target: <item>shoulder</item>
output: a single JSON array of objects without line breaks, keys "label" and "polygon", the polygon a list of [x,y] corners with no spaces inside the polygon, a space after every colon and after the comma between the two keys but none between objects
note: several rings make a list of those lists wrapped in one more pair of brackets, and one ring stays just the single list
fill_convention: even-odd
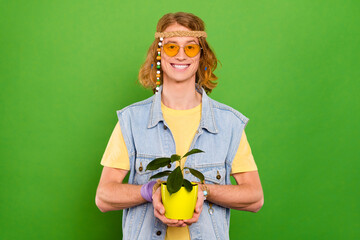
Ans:
[{"label": "shoulder", "polygon": [[249,118],[248,118],[240,112],[233,108],[225,104],[219,102],[210,98],[209,98],[215,116],[221,117],[224,120],[228,119],[236,122],[240,121],[241,123],[246,125],[249,120]]},{"label": "shoulder", "polygon": [[152,105],[154,99],[154,95],[144,100],[137,102],[134,103],[122,109],[116,111],[118,116],[125,115],[133,113],[138,113],[143,111],[141,110],[149,110]]}]

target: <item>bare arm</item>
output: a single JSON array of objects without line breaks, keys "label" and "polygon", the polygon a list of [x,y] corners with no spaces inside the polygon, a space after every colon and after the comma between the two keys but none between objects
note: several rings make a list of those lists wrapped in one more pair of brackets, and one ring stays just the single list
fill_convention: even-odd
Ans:
[{"label": "bare arm", "polygon": [[222,206],[234,209],[246,211],[256,212],[260,210],[263,205],[264,201],[262,186],[259,178],[258,171],[250,171],[252,172],[235,173],[233,175],[238,185],[206,185],[210,190],[210,194],[207,199],[209,201]]},{"label": "bare arm", "polygon": [[97,189],[95,201],[98,208],[103,212],[118,210],[135,206],[147,202],[142,197],[140,193],[141,185],[122,184],[123,180],[127,174],[129,170],[115,169],[117,168],[104,167],[102,173],[99,184]]}]

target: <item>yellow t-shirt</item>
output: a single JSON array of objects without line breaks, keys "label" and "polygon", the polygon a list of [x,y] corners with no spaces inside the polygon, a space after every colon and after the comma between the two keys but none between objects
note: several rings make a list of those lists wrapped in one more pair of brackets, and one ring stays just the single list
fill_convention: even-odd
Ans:
[{"label": "yellow t-shirt", "polygon": [[[169,108],[162,104],[161,107],[164,119],[170,129],[176,144],[176,154],[183,156],[189,149],[199,125],[201,117],[201,104],[194,108],[185,110],[176,110]],[[100,163],[104,166],[123,169],[130,170],[130,166],[128,152],[124,141],[119,122],[117,122],[106,148],[105,152]],[[238,150],[232,164],[231,174],[242,172],[253,171],[257,170],[257,168],[248,142],[244,131],[243,131]],[[182,227],[168,227],[166,233],[165,240],[186,240],[190,239],[188,227],[180,228]],[[186,159],[183,159],[181,163],[183,168]]]}]

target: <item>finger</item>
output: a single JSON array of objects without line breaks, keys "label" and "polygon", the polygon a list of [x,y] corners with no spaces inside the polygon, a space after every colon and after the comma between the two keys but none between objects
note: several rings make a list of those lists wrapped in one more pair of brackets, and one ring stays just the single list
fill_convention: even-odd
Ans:
[{"label": "finger", "polygon": [[165,209],[163,205],[162,206],[161,202],[154,202],[154,209],[160,213],[158,214],[164,215],[165,213]]},{"label": "finger", "polygon": [[165,215],[162,214],[158,211],[154,209],[154,213],[155,217],[156,217],[165,224],[172,227],[179,227],[186,226],[182,220],[170,219],[166,218]]},{"label": "finger", "polygon": [[168,226],[175,227],[183,227],[187,226],[184,222],[183,220],[177,220],[179,221],[175,224],[168,225]]},{"label": "finger", "polygon": [[199,201],[201,202],[195,207],[195,212],[194,210],[193,217],[190,219],[184,220],[185,224],[190,225],[193,223],[197,222],[203,209],[203,201]]},{"label": "finger", "polygon": [[161,201],[161,195],[159,190],[158,190],[154,193],[153,198],[153,203],[154,209],[155,209],[160,212],[159,213],[163,215],[165,213],[165,209]]},{"label": "finger", "polygon": [[[185,222],[179,227],[184,227],[188,226]],[[190,223],[190,225],[191,225],[191,224]]]},{"label": "finger", "polygon": [[181,227],[185,225],[185,226],[187,225],[183,223],[185,222],[183,220],[171,219],[170,219],[165,216],[163,216],[164,223],[166,222],[167,225],[173,227]]},{"label": "finger", "polygon": [[204,201],[204,197],[199,196],[197,200],[195,208],[195,212],[199,213],[200,211],[201,213],[202,209]]},{"label": "finger", "polygon": [[178,223],[178,220],[170,219],[166,218],[163,214],[161,214],[156,210],[154,210],[154,213],[155,217],[156,217],[165,224],[169,225],[174,226]]},{"label": "finger", "polygon": [[199,206],[196,206],[194,214],[196,213],[200,214],[202,212],[203,208],[203,204],[199,204]]},{"label": "finger", "polygon": [[196,204],[195,209],[195,213],[197,213],[201,212],[201,211],[203,207],[203,201],[198,201]]},{"label": "finger", "polygon": [[162,217],[164,223],[171,227],[179,227],[186,226],[182,220],[169,219],[164,216],[163,219]]},{"label": "finger", "polygon": [[184,223],[188,225],[192,225],[190,224],[197,222],[199,218],[200,214],[201,213],[194,213],[192,218],[190,219],[184,220]]},{"label": "finger", "polygon": [[172,219],[167,219],[165,216],[163,219],[163,223],[164,223],[171,227],[181,227],[185,225],[186,226],[183,221],[176,220]]}]

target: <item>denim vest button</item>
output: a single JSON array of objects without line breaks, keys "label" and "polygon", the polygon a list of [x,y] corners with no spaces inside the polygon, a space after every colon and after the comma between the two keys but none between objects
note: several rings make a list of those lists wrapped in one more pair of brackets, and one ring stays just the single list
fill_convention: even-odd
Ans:
[{"label": "denim vest button", "polygon": [[167,130],[167,126],[165,124],[164,126],[164,130]]},{"label": "denim vest button", "polygon": [[156,234],[156,235],[160,236],[161,235],[161,231],[157,231]]}]

